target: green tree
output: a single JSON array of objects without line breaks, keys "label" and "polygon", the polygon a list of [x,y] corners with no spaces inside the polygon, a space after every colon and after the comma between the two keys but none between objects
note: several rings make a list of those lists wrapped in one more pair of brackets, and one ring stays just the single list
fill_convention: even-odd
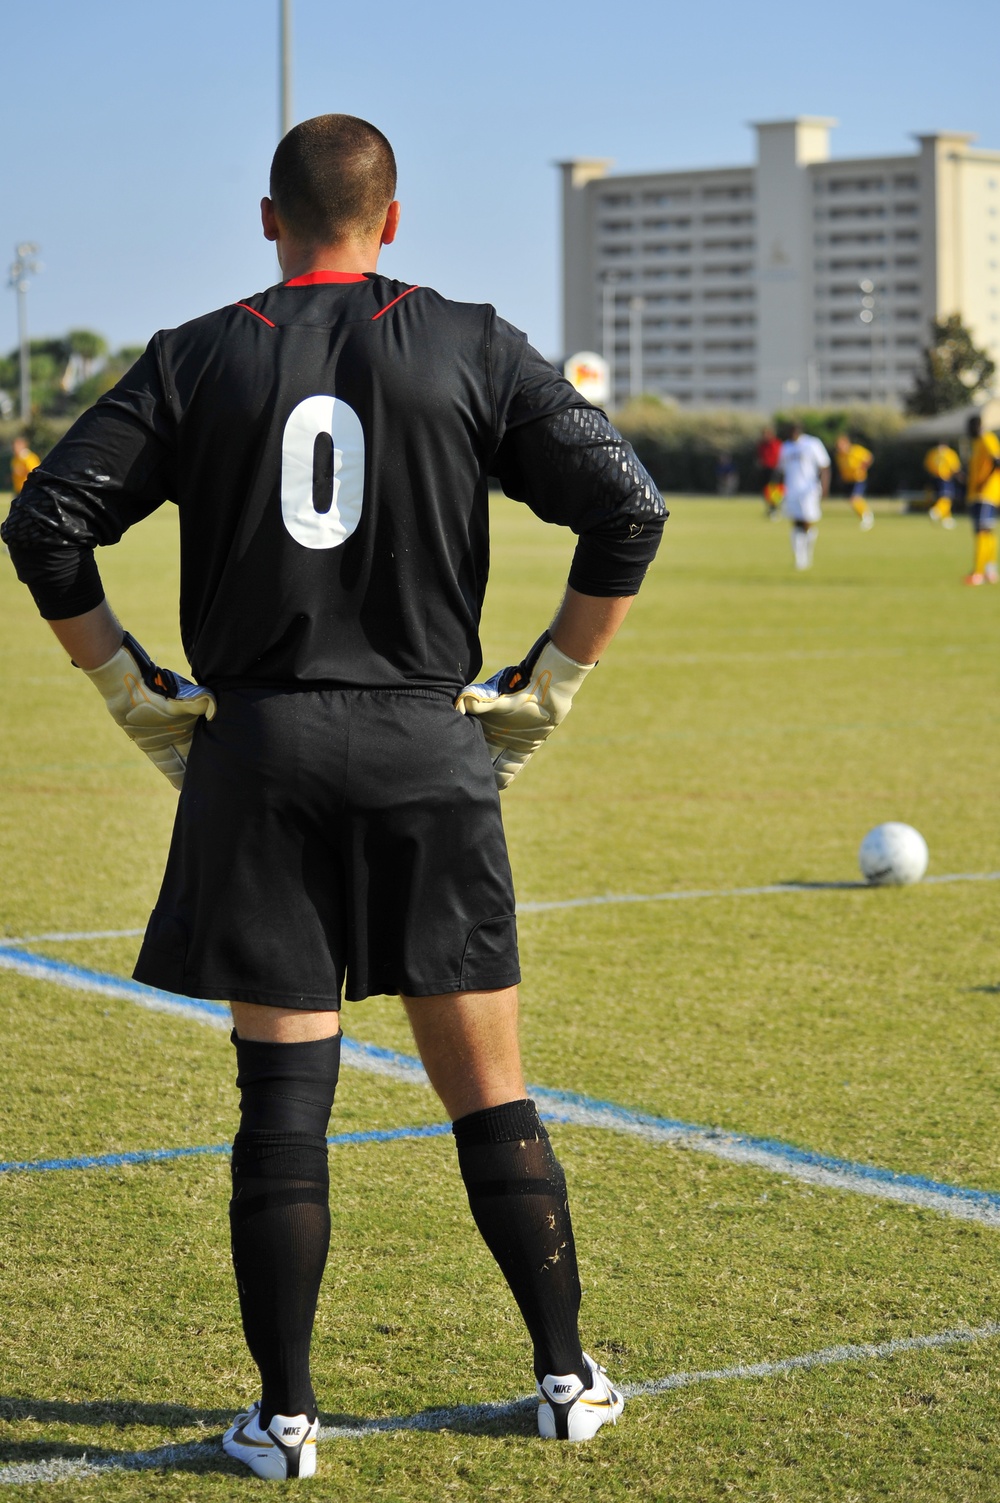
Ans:
[{"label": "green tree", "polygon": [[944,318],[936,319],[931,323],[931,341],[924,350],[922,362],[915,375],[913,386],[906,399],[906,409],[912,415],[931,415],[967,406],[979,395],[984,394],[990,389],[997,367],[987,353],[976,346],[957,313]]},{"label": "green tree", "polygon": [[70,353],[79,357],[83,368],[83,378],[87,379],[91,374],[93,364],[108,353],[108,345],[103,336],[91,330],[85,329],[69,330],[66,340]]}]

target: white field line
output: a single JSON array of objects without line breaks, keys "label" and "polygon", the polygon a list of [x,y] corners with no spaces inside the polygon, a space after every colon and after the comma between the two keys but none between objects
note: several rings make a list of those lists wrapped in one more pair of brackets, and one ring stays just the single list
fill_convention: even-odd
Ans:
[{"label": "white field line", "polygon": [[[518,915],[606,905],[652,903],[791,894],[805,895],[829,891],[875,891],[877,886],[860,881],[778,883],[727,889],[675,890],[652,894],[607,894],[563,900],[518,903],[517,908]],[[1000,881],[1000,872],[983,873],[960,873],[926,877],[920,885]]]},{"label": "white field line", "polygon": [[[844,1363],[878,1361],[914,1353],[993,1339],[1000,1335],[1000,1324],[992,1322],[977,1328],[958,1328],[934,1334],[895,1339],[880,1343],[839,1345],[778,1360],[677,1373],[640,1383],[622,1385],[626,1399],[655,1398],[678,1389],[706,1383],[763,1379]],[[167,1470],[190,1461],[220,1459],[222,1449],[217,1441],[174,1445],[136,1452],[74,1458],[55,1458],[0,1467],[0,1486],[18,1486],[99,1476],[110,1472]],[[449,1430],[472,1432],[508,1418],[530,1414],[538,1400],[527,1396],[508,1402],[465,1405],[322,1427],[319,1436],[322,1441],[361,1439],[373,1435],[406,1431],[421,1432]]]},{"label": "white field line", "polygon": [[125,929],[90,931],[44,933],[10,939],[0,936],[0,944],[23,945],[39,942],[66,942],[131,937],[136,937],[145,934],[145,928],[129,928]]},{"label": "white field line", "polygon": [[[621,904],[652,903],[773,895],[806,894],[822,891],[847,891],[874,890],[873,885],[860,881],[769,883],[739,888],[717,889],[674,890],[650,894],[605,894],[550,901],[528,901],[517,904],[517,912],[524,915],[572,908]],[[11,938],[0,936],[0,944],[14,947],[42,942],[51,943],[82,941],[141,936],[145,928],[130,929],[43,933]],[[943,874],[925,877],[920,885],[934,885],[971,882],[1000,882],[1000,872]]]}]

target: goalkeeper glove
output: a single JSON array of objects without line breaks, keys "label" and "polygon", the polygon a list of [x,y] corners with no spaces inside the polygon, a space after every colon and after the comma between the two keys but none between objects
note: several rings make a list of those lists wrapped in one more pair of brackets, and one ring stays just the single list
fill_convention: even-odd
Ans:
[{"label": "goalkeeper glove", "polygon": [[216,711],[216,700],[211,690],[192,683],[170,670],[157,667],[131,635],[126,632],[121,646],[112,658],[97,668],[83,670],[100,691],[114,720],[179,791],[182,785],[195,727],[200,715],[212,720]]},{"label": "goalkeeper glove", "polygon": [[581,664],[561,653],[545,631],[520,665],[504,668],[484,682],[467,685],[454,702],[458,712],[479,717],[491,755],[498,790],[503,791],[570,710],[573,696],[595,664]]}]

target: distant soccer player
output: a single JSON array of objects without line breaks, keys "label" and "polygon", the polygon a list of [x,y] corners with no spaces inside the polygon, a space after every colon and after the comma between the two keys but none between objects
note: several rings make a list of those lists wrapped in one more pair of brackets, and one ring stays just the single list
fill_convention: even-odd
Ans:
[{"label": "distant soccer player", "polygon": [[976,415],[968,419],[967,431],[973,443],[968,469],[967,500],[974,533],[973,571],[963,580],[967,585],[978,586],[984,583],[997,584],[1000,580],[998,575],[996,525],[997,512],[1000,505],[1000,440],[994,432],[983,433],[981,416]]},{"label": "distant soccer player", "polygon": [[943,441],[929,449],[924,460],[924,469],[931,478],[935,499],[928,514],[932,522],[939,523],[945,530],[952,530],[955,525],[952,509],[954,499],[956,479],[961,470],[961,461],[957,452]]},{"label": "distant soccer player", "polygon": [[765,515],[768,520],[775,520],[779,514],[783,491],[779,468],[781,444],[773,428],[767,427],[763,431],[756,449],[756,454],[761,490],[765,506]]},{"label": "distant soccer player", "polygon": [[15,497],[20,494],[28,477],[41,463],[39,456],[30,449],[27,439],[20,435],[14,438],[12,446],[11,473],[12,492]]},{"label": "distant soccer player", "polygon": [[717,456],[716,467],[716,483],[717,493],[721,496],[732,496],[737,493],[739,482],[739,475],[737,466],[731,453],[724,451]]},{"label": "distant soccer player", "polygon": [[819,438],[804,433],[800,424],[792,423],[788,440],[781,445],[779,465],[784,478],[784,495],[782,510],[791,522],[791,542],[796,569],[803,570],[811,567],[819,522],[822,514],[820,501],[828,495],[831,467],[830,456]]},{"label": "distant soccer player", "polygon": [[874,459],[873,453],[863,445],[851,441],[850,435],[842,434],[837,439],[835,449],[836,462],[840,478],[848,488],[850,504],[860,520],[861,531],[869,531],[874,525],[874,514],[864,498],[868,473]]}]

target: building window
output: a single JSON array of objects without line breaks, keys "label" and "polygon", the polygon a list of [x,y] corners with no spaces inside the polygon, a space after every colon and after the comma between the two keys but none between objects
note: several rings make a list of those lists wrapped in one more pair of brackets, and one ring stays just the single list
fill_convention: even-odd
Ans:
[{"label": "building window", "polygon": [[833,193],[855,193],[859,194],[876,193],[886,192],[886,183],[884,177],[873,177],[863,178],[831,178],[828,183],[828,192]]},{"label": "building window", "polygon": [[749,199],[752,195],[752,188],[733,185],[722,185],[702,188],[702,199],[706,201],[732,200]]},{"label": "building window", "polygon": [[[866,257],[859,258],[831,260],[829,264],[831,271],[847,272],[852,271],[860,273],[882,270],[888,265],[884,258]],[[896,265],[917,264],[897,259]],[[856,287],[852,291],[857,292]]]},{"label": "building window", "polygon": [[754,241],[748,238],[734,239],[711,239],[705,238],[702,243],[702,247],[705,252],[723,252],[736,253],[754,250]]},{"label": "building window", "polygon": [[845,245],[880,244],[885,243],[887,237],[884,231],[856,231],[852,232],[832,233],[828,236],[830,245]]},{"label": "building window", "polygon": [[829,220],[857,219],[880,219],[885,217],[886,211],[884,205],[874,204],[852,206],[838,206],[832,207],[826,211]]}]

